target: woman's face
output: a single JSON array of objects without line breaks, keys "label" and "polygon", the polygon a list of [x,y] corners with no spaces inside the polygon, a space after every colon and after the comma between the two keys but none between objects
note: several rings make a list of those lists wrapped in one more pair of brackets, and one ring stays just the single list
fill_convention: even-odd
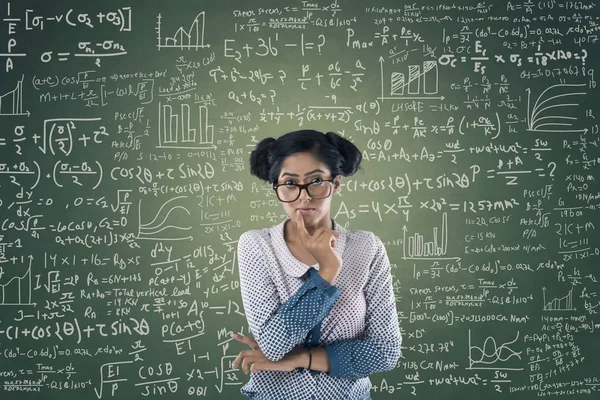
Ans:
[{"label": "woman's face", "polygon": [[[325,164],[315,159],[311,153],[304,152],[302,153],[295,153],[289,156],[285,159],[280,172],[277,183],[281,184],[290,183],[303,184],[325,179],[332,179],[331,173]],[[309,197],[306,190],[302,190],[299,198],[292,202],[281,202],[286,213],[292,220],[296,220],[297,208],[315,208],[309,215],[304,215],[304,222],[306,226],[317,227],[330,227],[330,206],[333,195],[339,191],[339,183],[342,176],[337,176],[335,180],[331,183],[331,193],[328,197],[321,199],[314,199]]]}]

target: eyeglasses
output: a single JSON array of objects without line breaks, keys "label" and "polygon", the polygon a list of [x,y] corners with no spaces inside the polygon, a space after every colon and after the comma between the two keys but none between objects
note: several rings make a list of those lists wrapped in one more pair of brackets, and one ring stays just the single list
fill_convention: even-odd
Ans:
[{"label": "eyeglasses", "polygon": [[299,198],[302,189],[306,189],[309,196],[313,199],[321,199],[330,197],[333,179],[324,180],[319,178],[319,181],[306,184],[298,184],[292,183],[288,184],[284,183],[283,184],[273,183],[273,188],[275,191],[279,200],[283,202],[293,202]]}]

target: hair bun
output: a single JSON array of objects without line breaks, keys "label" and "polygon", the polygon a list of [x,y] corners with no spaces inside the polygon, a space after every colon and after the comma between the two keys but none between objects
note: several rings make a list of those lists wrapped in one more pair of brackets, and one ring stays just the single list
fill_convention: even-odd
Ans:
[{"label": "hair bun", "polygon": [[329,130],[325,135],[330,142],[337,150],[342,157],[340,164],[340,168],[345,176],[350,176],[356,173],[360,166],[362,159],[362,154],[358,148],[353,143],[336,133]]},{"label": "hair bun", "polygon": [[251,152],[250,159],[251,174],[258,177],[260,180],[268,181],[268,175],[270,166],[272,161],[271,156],[271,150],[273,146],[277,139],[270,137],[268,137],[261,140],[257,145],[255,149]]}]

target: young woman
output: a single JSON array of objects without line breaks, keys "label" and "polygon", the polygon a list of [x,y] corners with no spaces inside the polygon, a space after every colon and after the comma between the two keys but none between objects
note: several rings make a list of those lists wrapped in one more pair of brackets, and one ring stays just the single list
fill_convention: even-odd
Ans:
[{"label": "young woman", "polygon": [[370,398],[370,374],[393,369],[397,365],[401,352],[401,337],[387,251],[379,237],[369,231],[344,229],[329,216],[333,194],[340,192],[341,176],[352,176],[358,169],[363,156],[354,144],[333,132],[324,133],[312,130],[297,130],[279,137],[262,139],[250,156],[251,174],[272,184],[275,194],[289,218],[270,228],[244,232],[239,238],[237,251],[242,299],[252,338],[238,334],[233,338],[250,346],[251,350],[242,350],[233,363],[234,370],[240,365],[247,375],[250,369],[250,380],[240,390],[246,397],[259,400],[328,399],[361,400]]}]

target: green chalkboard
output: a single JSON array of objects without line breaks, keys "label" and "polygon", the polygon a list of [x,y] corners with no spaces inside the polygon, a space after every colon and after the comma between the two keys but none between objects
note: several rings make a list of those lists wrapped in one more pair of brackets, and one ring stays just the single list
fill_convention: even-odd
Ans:
[{"label": "green chalkboard", "polygon": [[242,399],[240,389],[250,378],[231,364],[244,346],[231,338],[231,332],[249,333],[241,298],[236,249],[239,236],[248,230],[270,228],[287,218],[270,185],[249,174],[249,155],[260,140],[303,128],[337,132],[363,151],[362,172],[342,179],[342,193],[331,202],[331,217],[343,227],[374,232],[384,243],[390,260],[403,342],[402,356],[394,369],[370,376],[372,399],[463,399],[598,398],[600,366],[595,356],[599,328],[599,144],[597,75],[599,13],[596,1],[379,1],[134,1],[3,1],[0,12],[0,399],[193,399]]}]

